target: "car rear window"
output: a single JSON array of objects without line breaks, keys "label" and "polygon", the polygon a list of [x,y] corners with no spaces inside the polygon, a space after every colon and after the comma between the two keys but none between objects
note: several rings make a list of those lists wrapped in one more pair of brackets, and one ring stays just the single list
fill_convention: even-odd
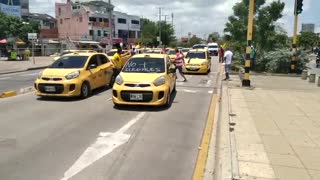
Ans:
[{"label": "car rear window", "polygon": [[138,58],[133,58],[128,61],[123,68],[122,72],[144,73],[161,73],[165,72],[165,65],[164,58],[158,58],[144,57],[140,58],[140,57]]},{"label": "car rear window", "polygon": [[210,46],[207,47],[209,48],[218,48],[218,46],[214,45]]},{"label": "car rear window", "polygon": [[188,53],[185,58],[188,59],[188,58],[192,58],[205,59],[206,58],[205,53],[206,52],[188,52]]},{"label": "car rear window", "polygon": [[203,49],[207,47],[206,45],[195,45],[194,44],[193,49]]},{"label": "car rear window", "polygon": [[88,56],[62,56],[62,57],[55,61],[49,68],[83,68],[88,58]]}]

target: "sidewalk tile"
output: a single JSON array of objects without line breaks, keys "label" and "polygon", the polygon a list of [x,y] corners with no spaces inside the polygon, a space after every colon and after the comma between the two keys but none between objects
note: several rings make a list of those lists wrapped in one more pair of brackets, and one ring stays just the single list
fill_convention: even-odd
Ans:
[{"label": "sidewalk tile", "polygon": [[238,160],[242,161],[251,162],[259,163],[270,164],[270,162],[267,155],[264,151],[254,151],[242,150],[238,150]]},{"label": "sidewalk tile", "polygon": [[291,145],[299,146],[310,147],[315,147],[317,146],[312,140],[305,132],[301,131],[290,131],[284,130],[286,131],[282,131],[286,137],[286,138]]},{"label": "sidewalk tile", "polygon": [[273,168],[278,179],[281,180],[311,180],[311,179],[308,173],[305,169],[301,169],[288,167],[280,166],[273,166]]},{"label": "sidewalk tile", "polygon": [[258,142],[257,144],[253,143],[249,144],[244,142],[237,141],[237,148],[239,151],[243,151],[245,150],[250,151],[254,151],[261,152],[265,151],[264,146],[261,142],[260,145]]},{"label": "sidewalk tile", "polygon": [[320,171],[313,170],[309,170],[309,172],[311,176],[313,179],[314,180],[320,180]]},{"label": "sidewalk tile", "polygon": [[293,150],[284,138],[283,136],[266,135],[262,135],[263,142],[265,145],[266,151],[270,153],[287,154],[294,154]]},{"label": "sidewalk tile", "polygon": [[262,178],[275,178],[275,176],[274,172],[272,168],[269,164],[256,163],[250,162],[239,161],[239,169],[242,177],[243,176],[250,176]]},{"label": "sidewalk tile", "polygon": [[262,143],[262,141],[259,135],[258,134],[254,134],[245,132],[237,133],[236,131],[236,140],[240,142],[244,142],[248,144],[258,144]]},{"label": "sidewalk tile", "polygon": [[316,170],[320,170],[320,150],[319,148],[305,147],[297,146],[295,146],[293,147],[295,151],[298,155],[302,162],[305,166],[306,168]]},{"label": "sidewalk tile", "polygon": [[296,156],[292,155],[287,155],[271,153],[268,153],[268,156],[270,160],[272,165],[287,166],[300,168],[304,168],[302,164],[298,158]]}]

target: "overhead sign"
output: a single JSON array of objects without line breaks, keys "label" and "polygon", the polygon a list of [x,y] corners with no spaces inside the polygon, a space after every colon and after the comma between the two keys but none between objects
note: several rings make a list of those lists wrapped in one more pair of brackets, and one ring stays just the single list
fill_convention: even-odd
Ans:
[{"label": "overhead sign", "polygon": [[37,33],[28,33],[28,38],[29,40],[33,40],[37,39]]},{"label": "overhead sign", "polygon": [[0,11],[1,11],[7,15],[12,16],[21,17],[21,9],[20,0],[0,0]]}]

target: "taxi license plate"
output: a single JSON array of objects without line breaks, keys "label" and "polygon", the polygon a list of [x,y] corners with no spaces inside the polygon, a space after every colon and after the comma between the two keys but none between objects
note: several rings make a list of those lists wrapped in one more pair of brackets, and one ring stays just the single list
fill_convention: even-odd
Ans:
[{"label": "taxi license plate", "polygon": [[130,100],[135,100],[136,101],[143,100],[143,95],[141,94],[137,94],[133,93],[135,94],[130,94]]},{"label": "taxi license plate", "polygon": [[56,92],[56,88],[53,86],[45,86],[45,91],[48,92]]},{"label": "taxi license plate", "polygon": [[197,70],[199,68],[195,67],[189,67],[190,70]]}]

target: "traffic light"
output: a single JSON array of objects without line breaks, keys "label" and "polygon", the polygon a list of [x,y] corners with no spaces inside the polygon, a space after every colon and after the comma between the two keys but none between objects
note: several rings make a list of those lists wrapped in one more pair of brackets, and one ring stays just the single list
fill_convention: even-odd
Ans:
[{"label": "traffic light", "polygon": [[303,0],[296,0],[296,15],[301,14],[303,10],[302,8],[303,6]]}]

